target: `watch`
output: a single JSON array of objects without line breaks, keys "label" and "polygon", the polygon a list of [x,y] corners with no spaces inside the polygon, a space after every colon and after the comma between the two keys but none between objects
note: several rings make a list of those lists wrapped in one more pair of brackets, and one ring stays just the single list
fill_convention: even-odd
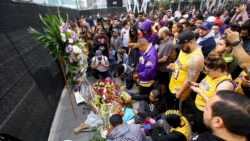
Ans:
[{"label": "watch", "polygon": [[236,46],[240,44],[242,42],[240,41],[235,41],[231,43],[231,46]]}]

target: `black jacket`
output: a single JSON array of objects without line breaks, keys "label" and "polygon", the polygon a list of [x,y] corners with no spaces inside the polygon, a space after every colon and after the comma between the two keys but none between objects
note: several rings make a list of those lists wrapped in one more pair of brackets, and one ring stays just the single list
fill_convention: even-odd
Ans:
[{"label": "black jacket", "polygon": [[148,105],[149,106],[144,108],[146,109],[145,112],[140,112],[139,110],[138,115],[139,116],[143,118],[145,118],[149,117],[153,118],[160,114],[161,114],[161,113],[166,111],[166,103],[165,98],[160,98],[158,102],[154,103],[153,102],[154,107],[153,111],[151,111],[149,105],[152,104],[149,100],[149,98],[147,101]]}]

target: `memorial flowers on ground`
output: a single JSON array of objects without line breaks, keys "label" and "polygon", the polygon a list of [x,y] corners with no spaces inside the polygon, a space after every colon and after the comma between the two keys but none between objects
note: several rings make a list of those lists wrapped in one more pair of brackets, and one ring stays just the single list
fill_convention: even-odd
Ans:
[{"label": "memorial flowers on ground", "polygon": [[96,110],[100,118],[102,118],[103,122],[103,126],[97,129],[97,130],[94,136],[93,135],[93,140],[98,141],[106,140],[107,139],[110,127],[109,126],[109,117],[114,114],[120,114],[122,117],[124,114],[124,108],[129,107],[131,107],[131,97],[127,92],[119,90],[119,88],[115,82],[112,79],[108,78],[104,80],[97,82],[93,84],[93,88],[95,92],[95,99],[92,104],[92,105]]}]

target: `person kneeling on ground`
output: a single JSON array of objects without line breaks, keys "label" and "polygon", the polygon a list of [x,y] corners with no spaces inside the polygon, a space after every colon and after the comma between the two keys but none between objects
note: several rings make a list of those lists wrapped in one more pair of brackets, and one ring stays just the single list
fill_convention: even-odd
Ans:
[{"label": "person kneeling on ground", "polygon": [[129,141],[146,141],[146,137],[145,135],[139,127],[140,126],[138,126],[134,124],[129,124],[123,123],[122,116],[119,115],[119,114],[115,114],[111,116],[109,120],[110,122],[111,127],[109,136],[108,137],[108,141],[116,141],[120,140]]},{"label": "person kneeling on ground", "polygon": [[109,69],[109,61],[107,57],[103,55],[101,50],[97,50],[95,53],[95,55],[92,59],[92,63],[91,66],[92,70],[92,74],[96,79],[100,79],[99,76],[100,74],[102,77],[102,79],[104,79],[108,77],[110,77],[110,75],[108,71]]},{"label": "person kneeling on ground", "polygon": [[133,86],[134,82],[133,78],[134,68],[131,67],[125,64],[121,64],[117,65],[117,72],[119,76],[122,80],[125,80],[126,84],[126,88],[129,89],[131,89]]}]

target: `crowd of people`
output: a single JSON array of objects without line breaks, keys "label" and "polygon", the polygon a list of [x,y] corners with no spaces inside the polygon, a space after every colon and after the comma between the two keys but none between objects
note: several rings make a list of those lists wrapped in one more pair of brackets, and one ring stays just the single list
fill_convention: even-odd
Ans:
[{"label": "crowd of people", "polygon": [[[139,101],[139,108],[133,111],[136,116],[132,121],[124,123],[119,115],[114,115],[110,117],[110,122],[113,128],[109,136],[109,140],[135,140],[142,141],[146,140],[145,135],[136,124],[142,124],[146,118],[152,118],[158,122],[147,135],[151,136],[153,140],[162,141],[178,141],[195,140],[200,141],[207,140],[220,141],[224,140],[233,141],[245,141],[250,139],[250,79],[250,20],[248,15],[246,6],[242,5],[233,9],[223,9],[211,12],[207,11],[203,12],[192,10],[177,11],[165,10],[161,7],[156,11],[152,11],[147,14],[141,12],[137,14],[130,12],[119,15],[109,15],[106,19],[97,14],[97,23],[95,24],[92,16],[82,17],[75,22],[70,23],[77,33],[79,33],[82,40],[87,42],[89,50],[89,64],[88,75],[92,75],[97,79],[103,79],[107,77],[120,77],[125,83],[127,89],[131,89],[136,84],[138,88],[138,94],[132,96],[132,100]],[[191,133],[197,133],[197,136],[191,137]],[[168,130],[163,128],[169,126]],[[195,116],[188,117],[190,114]]]}]

